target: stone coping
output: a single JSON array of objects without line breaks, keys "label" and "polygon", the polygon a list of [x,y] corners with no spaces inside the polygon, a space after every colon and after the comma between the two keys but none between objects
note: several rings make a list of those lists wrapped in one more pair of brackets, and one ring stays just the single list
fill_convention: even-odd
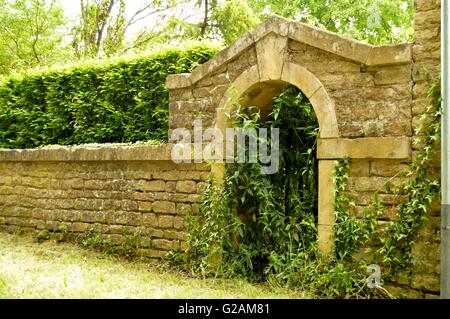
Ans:
[{"label": "stone coping", "polygon": [[[148,145],[105,144],[107,145],[56,146],[46,148],[34,149],[11,150],[7,149],[0,149],[0,162],[22,162],[57,161],[61,162],[80,161],[171,161],[171,155],[174,144]],[[358,138],[354,139],[340,138],[320,139],[318,143],[317,158],[323,160],[337,159],[347,157],[357,159],[411,159],[411,137],[371,137],[369,138]]]},{"label": "stone coping", "polygon": [[221,66],[235,58],[242,52],[259,41],[271,32],[343,57],[367,66],[378,66],[411,63],[412,59],[412,44],[407,43],[398,45],[373,46],[365,42],[360,41],[303,23],[275,15],[273,15],[263,23],[257,26],[255,30],[244,35],[228,47],[223,50],[210,60],[194,69],[191,73],[168,75],[166,82],[166,86],[168,90],[189,87],[215,71]]},{"label": "stone coping", "polygon": [[50,161],[59,161],[63,162],[76,161],[171,161],[172,144],[150,145],[137,145],[115,144],[98,145],[62,146],[57,146],[35,149],[24,149],[18,150],[0,149],[0,161],[25,162]]}]

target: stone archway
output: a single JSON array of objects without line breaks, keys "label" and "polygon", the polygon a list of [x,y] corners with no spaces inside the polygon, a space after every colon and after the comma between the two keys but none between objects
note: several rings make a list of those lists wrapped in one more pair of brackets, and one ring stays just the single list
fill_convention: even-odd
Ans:
[{"label": "stone archway", "polygon": [[[394,176],[400,161],[408,161],[411,157],[412,118],[411,105],[413,99],[412,46],[408,44],[389,46],[375,46],[291,20],[274,16],[218,54],[211,60],[195,69],[189,74],[170,75],[167,79],[166,85],[170,93],[170,106],[169,129],[183,128],[192,129],[194,119],[200,117],[204,126],[225,129],[229,126],[224,114],[231,97],[241,97],[244,92],[261,90],[260,102],[271,96],[284,83],[289,83],[299,88],[311,102],[318,118],[321,136],[318,142],[319,176],[319,247],[325,254],[332,251],[334,228],[334,197],[332,175],[335,160],[347,157],[360,162],[361,169],[355,170],[352,183],[357,186],[353,190],[360,199],[359,204],[364,209],[366,193],[379,186],[378,174]],[[223,176],[224,164],[212,166],[212,174],[217,177]],[[395,163],[391,170],[377,171],[377,167],[391,166]]]},{"label": "stone archway", "polygon": [[[230,119],[227,115],[231,110],[233,100],[243,98],[254,102],[242,103],[264,108],[271,103],[273,97],[282,90],[284,86],[290,84],[296,86],[308,98],[314,109],[319,123],[320,138],[338,138],[339,134],[334,104],[320,80],[304,67],[291,63],[285,63],[280,74],[273,77],[267,81],[262,81],[258,66],[254,66],[243,72],[231,85],[221,100],[217,110],[216,127],[220,129],[225,137],[227,128],[231,127]],[[334,168],[334,161],[326,160],[319,160],[318,219],[318,241],[319,249],[325,254],[331,253],[333,241],[334,209],[334,197],[332,175]],[[224,170],[224,165],[216,164],[213,169],[216,180],[220,180]],[[244,95],[252,95],[246,98]]]}]

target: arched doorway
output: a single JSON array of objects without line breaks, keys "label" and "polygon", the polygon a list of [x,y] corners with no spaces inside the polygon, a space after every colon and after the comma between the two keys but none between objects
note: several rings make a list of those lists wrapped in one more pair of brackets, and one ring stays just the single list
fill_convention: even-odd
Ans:
[{"label": "arched doorway", "polygon": [[[279,93],[288,85],[292,85],[298,88],[308,99],[313,107],[317,117],[321,139],[337,138],[339,135],[334,104],[321,82],[308,70],[298,65],[286,62],[283,66],[280,79],[276,80],[261,81],[258,66],[254,66],[244,72],[237,78],[224,95],[217,110],[216,126],[226,137],[226,129],[233,126],[228,115],[233,107],[233,101],[238,100],[241,105],[250,105],[259,107],[263,115],[270,112],[272,104],[272,98]],[[318,203],[318,245],[323,254],[328,254],[332,253],[334,230],[334,188],[332,178],[334,167],[334,161],[326,160],[319,160]],[[220,163],[213,166],[212,173],[216,180],[220,182],[225,170],[225,164]]]}]

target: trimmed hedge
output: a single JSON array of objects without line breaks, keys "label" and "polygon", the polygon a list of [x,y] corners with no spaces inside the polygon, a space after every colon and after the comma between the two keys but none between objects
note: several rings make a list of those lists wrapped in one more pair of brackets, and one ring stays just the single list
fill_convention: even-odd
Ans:
[{"label": "trimmed hedge", "polygon": [[129,143],[141,141],[150,141],[163,142],[167,141],[168,122],[168,93],[165,87],[165,81],[168,74],[189,72],[196,66],[208,60],[220,49],[215,45],[198,44],[183,48],[168,48],[150,55],[126,61],[107,62],[103,65],[85,65],[62,70],[47,71],[32,75],[25,75],[20,78],[9,78],[0,83],[0,148],[33,148],[48,145],[73,145],[87,143]]}]

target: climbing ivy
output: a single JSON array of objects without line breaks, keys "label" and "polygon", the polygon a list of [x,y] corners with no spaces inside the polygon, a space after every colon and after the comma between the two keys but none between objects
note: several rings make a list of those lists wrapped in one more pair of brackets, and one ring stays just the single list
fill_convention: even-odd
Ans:
[{"label": "climbing ivy", "polygon": [[[335,251],[339,258],[346,258],[369,243],[376,247],[368,249],[374,257],[372,261],[384,267],[383,274],[386,280],[392,279],[394,275],[403,272],[410,273],[415,263],[412,253],[412,248],[418,238],[418,233],[427,221],[432,208],[433,201],[440,197],[440,181],[435,172],[436,163],[439,147],[441,128],[441,99],[438,87],[432,86],[429,91],[430,103],[425,114],[421,118],[422,125],[416,128],[417,135],[416,140],[419,144],[420,148],[407,171],[400,174],[403,178],[403,182],[395,191],[397,196],[409,195],[409,200],[398,206],[396,211],[397,219],[389,222],[384,229],[377,227],[377,217],[383,214],[385,207],[380,202],[376,192],[370,206],[366,209],[362,218],[355,218],[350,212],[356,206],[353,200],[345,193],[350,166],[350,159],[339,160],[336,164],[334,178],[336,198],[335,202],[336,228]],[[386,190],[391,191],[390,180],[386,180]]]},{"label": "climbing ivy", "polygon": [[429,97],[431,101],[426,112],[421,119],[422,126],[415,128],[419,136],[416,140],[419,144],[420,150],[416,155],[410,166],[409,170],[404,174],[405,181],[397,191],[397,195],[410,195],[409,201],[399,206],[397,212],[398,220],[390,222],[385,231],[385,236],[381,238],[381,246],[376,252],[378,259],[388,270],[388,275],[392,275],[401,270],[411,271],[411,268],[414,264],[414,259],[411,252],[413,246],[417,240],[419,231],[428,219],[427,217],[432,209],[433,200],[440,198],[440,181],[435,172],[437,158],[439,151],[441,128],[441,98],[440,91],[438,86],[432,86],[429,91]]}]

